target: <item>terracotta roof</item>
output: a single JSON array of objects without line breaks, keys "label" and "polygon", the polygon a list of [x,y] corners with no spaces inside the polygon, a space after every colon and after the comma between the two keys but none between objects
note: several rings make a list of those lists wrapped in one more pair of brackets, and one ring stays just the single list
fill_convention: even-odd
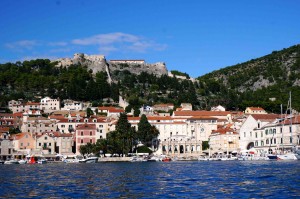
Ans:
[{"label": "terracotta roof", "polygon": [[226,134],[228,132],[232,132],[234,134],[238,134],[236,131],[230,128],[226,128],[228,127],[224,128],[220,128],[216,130],[213,130],[211,134]]},{"label": "terracotta roof", "polygon": [[65,133],[55,132],[53,133],[53,137],[71,137],[74,135],[70,133]]},{"label": "terracotta roof", "polygon": [[13,140],[19,140],[23,138],[26,134],[29,134],[27,133],[23,133],[25,132],[13,135],[11,136],[15,139]]},{"label": "terracotta roof", "polygon": [[190,120],[218,120],[218,118],[207,116],[194,116],[190,118],[187,119]]},{"label": "terracotta roof", "polygon": [[270,121],[280,118],[280,115],[278,114],[251,114],[252,117],[256,120],[272,120]]},{"label": "terracotta roof", "polygon": [[0,133],[9,132],[9,127],[1,127],[0,125]]},{"label": "terracotta roof", "polygon": [[232,112],[229,111],[174,111],[174,116],[226,116]]},{"label": "terracotta roof", "polygon": [[16,117],[23,117],[23,113],[22,112],[18,112],[13,114],[15,118]]},{"label": "terracotta roof", "polygon": [[76,130],[81,130],[90,129],[95,130],[96,129],[96,125],[94,124],[90,124],[84,123],[86,124],[79,124],[76,128]]}]

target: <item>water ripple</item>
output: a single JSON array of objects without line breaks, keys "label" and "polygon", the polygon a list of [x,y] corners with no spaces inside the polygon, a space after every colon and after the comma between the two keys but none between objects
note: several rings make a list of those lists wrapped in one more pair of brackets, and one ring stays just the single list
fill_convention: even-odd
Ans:
[{"label": "water ripple", "polygon": [[165,163],[161,162],[137,163],[109,163],[87,164],[56,164],[34,165],[0,165],[0,198],[295,198],[300,197],[300,161],[286,162],[267,161],[257,162],[219,161],[221,162],[173,162]]}]

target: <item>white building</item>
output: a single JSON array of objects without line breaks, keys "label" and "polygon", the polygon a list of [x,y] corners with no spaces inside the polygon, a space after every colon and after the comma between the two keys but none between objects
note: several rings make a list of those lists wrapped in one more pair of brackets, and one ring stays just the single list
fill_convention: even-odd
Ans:
[{"label": "white building", "polygon": [[50,97],[46,97],[42,99],[41,100],[41,104],[40,102],[41,110],[42,110],[47,113],[52,112],[56,110],[60,110],[60,100],[58,99],[51,99]]},{"label": "white building", "polygon": [[258,131],[264,127],[266,125],[273,122],[274,124],[280,117],[280,115],[274,114],[254,114],[248,116],[242,125],[239,130],[240,138],[239,145],[240,143],[240,150],[246,150],[251,148],[254,147],[254,144],[256,136],[258,136],[254,131],[254,130]]}]

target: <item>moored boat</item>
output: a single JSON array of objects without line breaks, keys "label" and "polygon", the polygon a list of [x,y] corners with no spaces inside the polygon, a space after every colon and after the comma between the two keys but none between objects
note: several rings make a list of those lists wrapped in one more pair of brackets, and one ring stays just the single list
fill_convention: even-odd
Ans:
[{"label": "moored boat", "polygon": [[79,159],[79,163],[97,163],[98,161],[98,157],[88,157],[88,158],[80,160]]},{"label": "moored boat", "polygon": [[277,160],[297,160],[297,157],[295,153],[286,153],[288,154],[277,155]]},{"label": "moored boat", "polygon": [[12,160],[8,160],[3,163],[5,164],[19,164],[19,161],[15,159],[10,159]]}]

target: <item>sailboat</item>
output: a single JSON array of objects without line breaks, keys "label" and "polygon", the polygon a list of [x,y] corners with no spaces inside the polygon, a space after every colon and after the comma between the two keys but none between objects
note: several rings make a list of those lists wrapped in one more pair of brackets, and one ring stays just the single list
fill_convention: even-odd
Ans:
[{"label": "sailboat", "polygon": [[[290,151],[286,153],[284,152],[283,141],[283,131],[282,134],[282,152],[285,154],[278,154],[277,156],[277,160],[297,160],[299,156],[298,155],[298,154],[294,152],[296,151]],[[291,104],[291,91],[290,93],[288,105],[288,109],[290,112],[290,117],[289,115],[290,123],[290,129],[289,127],[291,135],[290,136],[290,143],[293,144],[292,126],[293,121],[292,120],[293,118]],[[282,125],[284,125],[284,121],[286,120],[283,120],[282,123]]]}]

